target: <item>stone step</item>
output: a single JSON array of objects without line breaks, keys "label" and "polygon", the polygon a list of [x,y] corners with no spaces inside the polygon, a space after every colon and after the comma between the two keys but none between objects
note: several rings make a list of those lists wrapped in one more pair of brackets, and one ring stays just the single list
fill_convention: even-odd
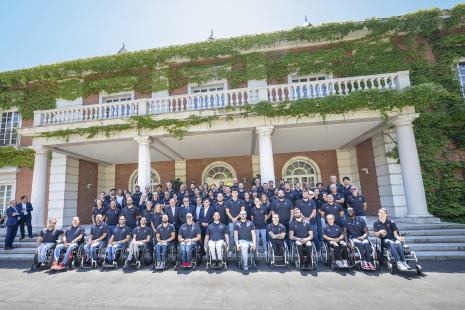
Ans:
[{"label": "stone step", "polygon": [[[18,237],[16,239],[15,237],[14,244],[18,243],[29,242],[37,242],[37,237],[32,238],[32,239],[28,237],[25,238],[21,240],[20,241]],[[4,243],[5,242],[5,238],[4,237],[0,237],[0,243]]]},{"label": "stone step", "polygon": [[12,250],[8,250],[0,249],[0,255],[18,254],[35,254],[36,250],[36,248],[23,248],[19,247],[21,248],[15,248]]},{"label": "stone step", "polygon": [[[410,245],[414,244],[431,243],[465,243],[465,235],[453,235],[451,236],[406,236],[405,239],[407,244]],[[371,236],[370,239],[373,243],[376,243],[376,238],[373,236]]]},{"label": "stone step", "polygon": [[465,243],[412,243],[414,244],[409,244],[411,250],[416,251],[414,252],[421,251],[465,251]]},{"label": "stone step", "polygon": [[428,260],[465,260],[465,251],[420,251],[415,253],[418,259],[419,260],[423,261]]},{"label": "stone step", "polygon": [[[37,248],[37,243],[35,242],[14,242],[13,245],[16,248]],[[4,242],[0,244],[0,248],[2,248],[2,250],[5,246]]]},{"label": "stone step", "polygon": [[465,235],[465,229],[429,229],[425,230],[408,230],[402,231],[402,233],[406,233],[410,234],[406,237],[413,236],[442,236],[461,235]]},{"label": "stone step", "polygon": [[[451,229],[465,229],[465,224],[448,223],[426,224],[418,224],[402,223],[396,222],[396,224],[398,228],[401,232],[413,230],[430,230]],[[369,231],[373,231],[373,223],[368,223],[367,225],[369,229]]]},{"label": "stone step", "polygon": [[15,254],[7,253],[9,254],[0,255],[0,261],[28,261],[32,263],[34,259],[34,254]]}]

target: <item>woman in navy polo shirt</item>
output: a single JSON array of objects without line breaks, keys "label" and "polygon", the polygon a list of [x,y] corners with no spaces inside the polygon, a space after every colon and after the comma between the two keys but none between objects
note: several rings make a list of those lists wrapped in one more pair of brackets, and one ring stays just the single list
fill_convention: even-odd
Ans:
[{"label": "woman in navy polo shirt", "polygon": [[255,205],[253,209],[251,210],[251,214],[252,222],[254,223],[255,227],[255,231],[257,243],[257,247],[258,246],[260,235],[261,235],[265,257],[266,255],[266,221],[268,220],[269,216],[268,210],[262,206],[259,197],[254,200]]},{"label": "woman in navy polo shirt", "polygon": [[[349,268],[347,261],[348,258],[347,245],[344,240],[343,242],[344,235],[343,231],[340,226],[335,224],[335,220],[334,215],[330,214],[326,217],[328,224],[324,226],[322,230],[323,236],[328,246],[329,246],[333,249],[336,265],[340,268]],[[341,249],[342,251],[342,263],[341,260]]]}]

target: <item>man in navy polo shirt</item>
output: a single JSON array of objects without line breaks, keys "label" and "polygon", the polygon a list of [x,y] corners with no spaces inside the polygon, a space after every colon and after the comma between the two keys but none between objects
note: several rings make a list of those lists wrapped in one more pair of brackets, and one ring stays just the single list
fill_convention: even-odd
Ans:
[{"label": "man in navy polo shirt", "polygon": [[293,192],[292,192],[294,196],[296,203],[298,200],[302,200],[303,194],[303,190],[301,189],[301,185],[298,181],[296,184],[295,182],[295,188]]},{"label": "man in navy polo shirt", "polygon": [[97,215],[102,215],[103,220],[105,220],[106,214],[106,208],[103,206],[102,201],[101,199],[97,199],[96,203],[96,207],[93,208],[93,215],[92,219],[93,221],[93,225],[95,225],[95,219]]},{"label": "man in navy polo shirt", "polygon": [[300,208],[301,215],[305,221],[308,221],[311,225],[313,232],[313,237],[314,235],[313,241],[315,244],[316,250],[319,251],[319,247],[320,245],[318,237],[316,217],[317,208],[315,202],[312,200],[314,192],[305,190],[302,193],[302,199],[296,203],[296,208]]},{"label": "man in navy polo shirt", "polygon": [[241,256],[244,268],[244,270],[248,270],[248,248],[251,247],[255,252],[256,246],[256,238],[255,227],[252,222],[247,220],[247,214],[245,210],[240,212],[240,216],[241,220],[236,222],[234,225],[234,234],[237,251],[241,251]]},{"label": "man in navy polo shirt", "polygon": [[95,219],[95,224],[92,226],[89,237],[88,242],[84,248],[87,258],[86,262],[87,264],[91,263],[91,257],[95,257],[95,249],[99,247],[104,241],[107,237],[108,233],[108,225],[102,221],[102,217],[99,213]]},{"label": "man in navy polo shirt", "polygon": [[284,254],[285,249],[284,242],[286,235],[286,229],[283,225],[279,223],[279,216],[278,214],[274,214],[272,218],[272,223],[268,224],[266,230],[267,228],[267,232],[270,237],[271,244],[276,255],[280,256]]},{"label": "man in navy polo shirt", "polygon": [[[201,231],[199,225],[193,222],[193,216],[191,213],[187,213],[186,218],[187,222],[180,227],[178,234],[178,240],[180,243],[180,249],[182,261],[181,267],[191,267],[192,252],[192,248],[196,246],[196,243],[200,240],[201,236]],[[197,254],[200,255],[200,253]]]},{"label": "man in navy polo shirt", "polygon": [[171,245],[171,243],[175,238],[175,229],[174,225],[168,222],[168,215],[164,214],[162,217],[162,223],[157,228],[157,234],[156,232],[157,242],[158,242],[156,246],[157,253],[157,257],[156,268],[165,268],[165,259],[167,247]]},{"label": "man in navy polo shirt", "polygon": [[[74,248],[78,246],[78,242],[84,237],[85,233],[85,227],[80,224],[79,217],[73,217],[72,222],[72,226],[69,226],[65,233],[63,237],[63,243],[56,246],[55,251],[54,262],[52,265],[51,269],[60,269],[65,268],[68,260],[69,254]],[[59,264],[55,263],[59,260],[60,252],[65,248],[67,249],[63,261]]]},{"label": "man in navy polo shirt", "polygon": [[410,270],[411,268],[406,262],[404,255],[404,251],[402,242],[405,241],[405,237],[401,237],[398,233],[398,229],[395,222],[387,219],[387,211],[384,207],[378,210],[379,219],[374,222],[374,227],[375,237],[381,237],[383,246],[390,248],[399,269],[403,271]]},{"label": "man in navy polo shirt", "polygon": [[368,229],[366,223],[364,219],[355,215],[353,208],[349,207],[347,210],[348,214],[348,218],[343,221],[342,226],[345,236],[345,240],[347,244],[347,237],[350,238],[353,243],[358,249],[360,253],[362,261],[362,268],[365,270],[375,270],[375,266],[371,262],[372,257],[371,248],[368,238],[369,234]]},{"label": "man in navy polo shirt", "polygon": [[239,182],[237,178],[233,178],[233,185],[230,187],[231,191],[235,189],[238,190],[238,188]]},{"label": "man in navy polo shirt", "polygon": [[268,183],[268,187],[271,192],[274,192],[274,181],[269,181]]},{"label": "man in navy polo shirt", "polygon": [[285,188],[284,193],[284,198],[288,199],[292,204],[295,208],[296,199],[297,200],[293,192],[290,187],[290,183],[289,182],[285,182],[284,184]]},{"label": "man in navy polo shirt", "polygon": [[194,193],[191,199],[191,204],[196,205],[198,197],[202,199],[202,195],[201,197],[200,192],[198,188],[195,188],[194,191]]},{"label": "man in navy polo shirt", "polygon": [[112,188],[110,191],[110,194],[105,196],[105,200],[108,205],[110,204],[111,200],[111,196],[116,196],[116,189]]},{"label": "man in navy polo shirt", "polygon": [[348,217],[347,210],[347,200],[352,194],[352,187],[353,187],[350,183],[350,178],[346,176],[343,179],[343,185],[341,193],[344,197],[344,203],[340,205],[343,207],[345,216],[346,218]]},{"label": "man in navy polo shirt", "polygon": [[244,185],[243,183],[239,183],[237,193],[238,193],[237,196],[239,199],[244,200],[245,196],[244,198],[245,191],[244,189]]},{"label": "man in navy polo shirt", "polygon": [[183,184],[180,185],[180,191],[176,194],[178,194],[178,197],[179,201],[184,201],[184,197],[187,196],[187,192],[185,190],[185,185]]},{"label": "man in navy polo shirt", "polygon": [[[227,245],[226,253],[229,251],[229,243],[228,228],[227,224],[221,223],[220,220],[220,216],[219,212],[215,212],[213,216],[214,222],[207,227],[205,239],[205,244],[204,248],[205,252],[210,251],[210,255],[212,259],[212,267],[222,267],[220,262],[223,255],[222,248],[225,241]],[[215,248],[217,254],[215,254]]]},{"label": "man in navy polo shirt", "polygon": [[[100,191],[100,196],[101,204],[104,208],[105,210],[109,208],[110,208],[109,202],[107,202],[106,198],[105,193],[103,190],[101,193]],[[96,199],[94,203],[94,208],[98,207],[97,206],[97,200],[99,199]]]},{"label": "man in navy polo shirt", "polygon": [[[300,258],[300,269],[305,269],[312,268],[312,248],[313,231],[310,223],[302,218],[301,214],[300,209],[294,209],[295,220],[290,223],[289,231],[290,239],[294,241]],[[306,261],[304,261],[303,249],[303,245],[307,246],[306,247],[307,257]]]},{"label": "man in navy polo shirt", "polygon": [[56,219],[50,219],[48,227],[41,230],[37,241],[37,245],[38,249],[36,253],[38,256],[38,262],[41,263],[41,266],[45,266],[47,261],[46,255],[48,250],[56,244],[58,239],[60,235],[63,235],[64,231],[56,228]]},{"label": "man in navy polo shirt", "polygon": [[151,235],[152,229],[151,231],[151,227],[147,226],[147,220],[145,217],[141,217],[140,223],[139,227],[135,228],[132,241],[129,245],[129,249],[128,256],[127,260],[130,262],[133,262],[138,254],[140,246],[142,246],[150,242]]},{"label": "man in navy polo shirt", "polygon": [[[227,202],[225,207],[227,216],[228,216],[228,227],[230,235],[230,242],[234,242],[234,233],[233,235],[234,229],[234,225],[239,219],[241,210],[245,210],[245,205],[243,200],[239,199],[239,193],[240,189],[238,190],[233,190],[232,195],[232,199],[231,199]],[[242,183],[239,183],[240,188]]]},{"label": "man in navy polo shirt", "polygon": [[119,225],[117,225],[113,231],[113,234],[108,243],[106,252],[107,256],[106,261],[107,265],[113,265],[113,261],[115,257],[115,253],[117,249],[121,248],[124,244],[130,241],[131,237],[131,228],[126,225],[126,219],[124,215],[119,216]]},{"label": "man in navy polo shirt", "polygon": [[170,194],[170,198],[173,198],[173,195],[175,192],[172,187],[172,183],[171,182],[167,182],[167,190],[169,193]]},{"label": "man in navy polo shirt", "polygon": [[365,223],[367,220],[365,212],[367,207],[365,196],[358,194],[358,189],[354,186],[352,186],[351,189],[352,195],[347,197],[347,208],[351,207],[354,211],[355,215],[365,220]]},{"label": "man in navy polo shirt", "polygon": [[279,182],[279,190],[281,190],[285,191],[285,183],[284,179],[280,179]]},{"label": "man in navy polo shirt", "polygon": [[261,180],[258,178],[255,179],[255,184],[257,192],[258,192],[260,195],[263,190],[263,189],[261,185]]},{"label": "man in navy polo shirt", "polygon": [[[279,189],[278,195],[278,199],[274,199],[271,206],[272,215],[276,213],[279,217],[280,223],[284,225],[286,229],[286,234],[288,237],[289,229],[289,225],[294,216],[294,207],[291,201],[290,201],[284,197],[284,191]],[[289,238],[287,238],[288,242],[288,247],[290,248]]]},{"label": "man in navy polo shirt", "polygon": [[[226,201],[223,200],[223,196],[224,195],[220,194],[217,196],[217,200],[213,206],[216,212],[218,212],[220,216],[220,222],[226,225],[228,225],[228,216],[226,212]],[[232,194],[231,197],[232,199]]]},{"label": "man in navy polo shirt", "polygon": [[192,199],[195,195],[195,183],[191,183],[190,186],[189,197],[192,201]]},{"label": "man in navy polo shirt", "polygon": [[107,222],[108,228],[108,240],[111,238],[113,230],[119,222],[119,218],[122,214],[122,211],[116,207],[117,203],[116,201],[111,201],[110,205],[111,207],[107,211],[106,224]]},{"label": "man in navy polo shirt", "polygon": [[128,227],[132,230],[133,230],[137,227],[137,223],[139,216],[139,208],[133,205],[133,200],[130,196],[128,199],[127,197],[127,207],[123,208],[122,213],[125,217],[126,221],[125,222]]},{"label": "man in navy polo shirt", "polygon": [[153,195],[150,190],[150,186],[145,186],[145,192],[146,190],[145,194],[147,195],[147,200],[150,201],[152,200],[153,196]]},{"label": "man in navy polo shirt", "polygon": [[[344,235],[343,231],[341,227],[335,223],[334,215],[330,214],[326,216],[327,224],[323,227],[322,231],[323,235],[323,239],[326,241],[327,245],[333,249],[335,260],[336,265],[340,268],[349,268],[347,261],[348,257],[347,244],[343,239]],[[341,259],[341,250],[342,252],[342,262]]]},{"label": "man in navy polo shirt", "polygon": [[329,194],[331,191],[330,186],[333,185],[335,185],[337,190],[337,192],[342,192],[343,188],[343,185],[337,182],[337,177],[335,175],[331,175],[330,178],[331,183],[327,186],[327,190],[326,190]]},{"label": "man in navy polo shirt", "polygon": [[334,198],[332,194],[328,194],[327,197],[328,202],[324,204],[321,208],[321,217],[325,219],[330,214],[334,216],[336,225],[340,226],[342,221],[343,215],[343,211],[342,206],[334,202]]},{"label": "man in navy polo shirt", "polygon": [[[224,190],[223,199],[225,202],[231,199],[232,198],[231,189],[230,187],[226,186],[225,185]],[[218,197],[220,194],[217,195],[217,199],[218,201]]]},{"label": "man in navy polo shirt", "polygon": [[263,183],[263,189],[262,193],[265,193],[268,198],[269,200],[273,195],[272,189],[271,191],[268,187],[268,183],[264,182],[266,183]]}]

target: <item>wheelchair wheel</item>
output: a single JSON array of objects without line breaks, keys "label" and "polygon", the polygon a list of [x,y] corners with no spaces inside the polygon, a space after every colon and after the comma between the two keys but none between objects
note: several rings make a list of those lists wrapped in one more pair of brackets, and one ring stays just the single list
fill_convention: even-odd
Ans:
[{"label": "wheelchair wheel", "polygon": [[202,257],[201,253],[202,251],[202,247],[200,243],[199,242],[196,246],[196,264],[197,266],[201,264],[202,262]]},{"label": "wheelchair wheel", "polygon": [[236,266],[239,266],[239,261],[237,248],[236,247],[235,254],[235,262]]},{"label": "wheelchair wheel", "polygon": [[388,266],[389,273],[392,274],[393,274],[393,266],[391,262],[388,262],[387,266]]},{"label": "wheelchair wheel", "polygon": [[[148,243],[148,244],[144,246],[144,248],[142,252],[142,259],[144,263],[145,267],[146,266],[150,265],[153,261],[153,249],[152,245]],[[139,264],[138,266],[140,266]]]},{"label": "wheelchair wheel", "polygon": [[72,270],[76,269],[75,268],[75,261],[73,258],[70,263],[69,269],[70,268]]},{"label": "wheelchair wheel", "polygon": [[98,251],[98,260],[101,265],[103,265],[104,261],[105,261],[107,245],[107,242],[103,242],[102,245],[99,246]]},{"label": "wheelchair wheel", "polygon": [[253,254],[254,254],[254,265],[255,269],[258,269],[258,250],[256,247]]},{"label": "wheelchair wheel", "polygon": [[419,276],[422,276],[423,274],[421,266],[417,264],[416,267],[416,271]]},{"label": "wheelchair wheel", "polygon": [[320,246],[320,257],[323,263],[323,264],[328,265],[329,258],[328,255],[328,248],[326,244],[327,243],[321,243]]}]

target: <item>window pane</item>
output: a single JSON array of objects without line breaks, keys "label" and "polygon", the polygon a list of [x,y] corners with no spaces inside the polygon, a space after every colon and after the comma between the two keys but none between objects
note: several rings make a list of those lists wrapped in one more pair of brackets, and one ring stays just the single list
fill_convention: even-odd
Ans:
[{"label": "window pane", "polygon": [[300,79],[300,82],[307,82],[308,79],[306,78],[302,78],[304,79]]},{"label": "window pane", "polygon": [[292,80],[292,83],[298,83],[300,81],[296,79],[297,80]]},{"label": "window pane", "polygon": [[325,77],[318,77],[318,80],[325,80]]}]

